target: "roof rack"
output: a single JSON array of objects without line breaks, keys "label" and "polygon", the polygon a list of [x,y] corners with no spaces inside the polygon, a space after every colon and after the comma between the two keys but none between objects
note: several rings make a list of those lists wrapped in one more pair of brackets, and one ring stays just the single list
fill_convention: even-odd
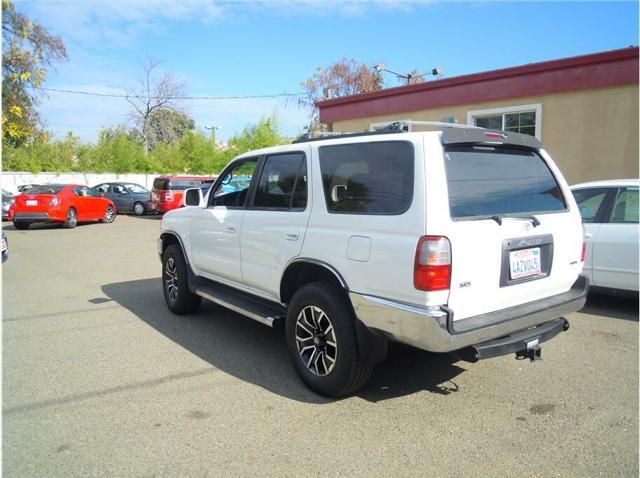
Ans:
[{"label": "roof rack", "polygon": [[311,133],[306,133],[292,141],[292,144],[322,140],[332,138],[345,138],[363,136],[386,134],[398,133],[398,130],[379,130],[375,131],[349,132],[317,132],[313,137]]},{"label": "roof rack", "polygon": [[463,128],[482,129],[478,127],[470,125],[456,123],[412,120],[400,120],[398,121],[379,122],[371,123],[369,131],[384,131],[392,129],[398,132],[400,131],[411,132],[411,126],[425,126],[437,128],[449,127],[456,128]]},{"label": "roof rack", "polygon": [[292,144],[300,143],[304,142],[317,141],[330,138],[345,138],[363,136],[387,134],[391,134],[411,131],[411,126],[451,127],[456,128],[463,128],[482,129],[475,126],[465,125],[454,123],[423,121],[402,120],[400,121],[395,121],[372,123],[370,125],[370,129],[360,132],[317,132],[313,137],[311,133],[306,133],[292,141]]}]

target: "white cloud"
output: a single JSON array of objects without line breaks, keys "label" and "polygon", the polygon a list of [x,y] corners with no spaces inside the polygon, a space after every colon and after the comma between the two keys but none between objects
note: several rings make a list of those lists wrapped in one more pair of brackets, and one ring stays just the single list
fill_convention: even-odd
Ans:
[{"label": "white cloud", "polygon": [[18,0],[16,3],[27,6],[29,15],[45,24],[51,32],[87,44],[99,45],[113,43],[125,45],[149,32],[165,31],[170,21],[187,21],[194,20],[207,24],[222,18],[224,7],[214,2],[187,0],[178,1],[168,0],[126,1],[90,1],[74,0],[22,1]]}]

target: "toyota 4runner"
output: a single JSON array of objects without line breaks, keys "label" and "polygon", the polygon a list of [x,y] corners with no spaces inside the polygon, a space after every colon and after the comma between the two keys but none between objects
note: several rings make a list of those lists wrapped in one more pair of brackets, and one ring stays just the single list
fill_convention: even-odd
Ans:
[{"label": "toyota 4runner", "polygon": [[[337,396],[353,393],[370,379],[374,365],[384,359],[390,339],[433,352],[452,352],[469,362],[510,353],[533,360],[540,358],[540,345],[570,327],[564,316],[583,307],[589,283],[581,273],[585,256],[581,218],[572,195],[559,169],[534,136],[471,127],[421,122],[436,131],[406,132],[396,123],[381,131],[302,139],[291,144],[245,153],[231,161],[205,196],[199,187],[185,191],[184,208],[164,214],[158,243],[164,294],[169,309],[178,315],[196,312],[202,297],[272,327],[277,320],[285,320],[286,342],[292,363],[303,381],[320,395]],[[240,177],[233,188],[224,187]]]}]

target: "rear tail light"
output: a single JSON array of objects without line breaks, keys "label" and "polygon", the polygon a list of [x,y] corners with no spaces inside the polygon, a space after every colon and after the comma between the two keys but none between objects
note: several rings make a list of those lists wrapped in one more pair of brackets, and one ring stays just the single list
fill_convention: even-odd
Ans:
[{"label": "rear tail light", "polygon": [[423,236],[419,240],[417,245],[414,266],[414,287],[419,290],[432,291],[448,290],[450,288],[451,268],[451,250],[450,241],[445,236]]},{"label": "rear tail light", "polygon": [[59,199],[57,197],[53,197],[49,202],[49,205],[52,206],[57,206],[59,203]]},{"label": "rear tail light", "polygon": [[167,191],[164,196],[164,199],[167,201],[173,201],[174,197],[173,196],[173,192],[171,191]]}]

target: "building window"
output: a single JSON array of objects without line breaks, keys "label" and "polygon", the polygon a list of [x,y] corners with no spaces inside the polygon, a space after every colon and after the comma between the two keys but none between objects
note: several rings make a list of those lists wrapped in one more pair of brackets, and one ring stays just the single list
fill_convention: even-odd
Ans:
[{"label": "building window", "polygon": [[481,110],[469,111],[467,114],[467,124],[485,128],[516,132],[531,135],[541,140],[541,123],[542,117],[541,104],[534,104]]}]

